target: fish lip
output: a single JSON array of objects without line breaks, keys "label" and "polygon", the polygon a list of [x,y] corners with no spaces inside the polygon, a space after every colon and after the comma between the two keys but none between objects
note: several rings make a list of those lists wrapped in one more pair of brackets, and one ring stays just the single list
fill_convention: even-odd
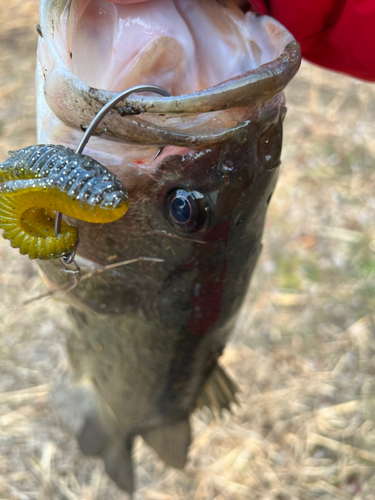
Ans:
[{"label": "fish lip", "polygon": [[[216,85],[195,93],[168,97],[146,97],[134,95],[119,103],[116,108],[120,114],[128,116],[146,113],[168,114],[203,113],[225,110],[235,107],[252,106],[272,99],[281,92],[296,74],[301,64],[301,54],[300,45],[294,40],[290,40],[281,55],[274,60]],[[89,94],[103,106],[110,100],[118,95],[117,93],[93,88],[89,88]]]},{"label": "fish lip", "polygon": [[[118,104],[102,123],[96,134],[110,140],[135,144],[162,145],[172,144],[177,146],[194,148],[208,146],[231,137],[235,131],[247,124],[243,114],[237,117],[237,123],[233,126],[206,134],[194,126],[181,131],[175,130],[166,123],[155,126],[155,119],[148,120],[147,115],[191,116],[230,111],[234,108],[243,108],[254,109],[262,103],[268,102],[278,96],[295,75],[299,68],[301,60],[300,47],[293,37],[282,25],[267,16],[254,17],[254,21],[275,38],[282,48],[281,53],[276,59],[216,85],[198,92],[178,96],[164,97],[132,95]],[[40,42],[47,46],[54,63],[52,71],[44,75],[44,95],[47,105],[60,120],[70,127],[79,130],[87,126],[102,107],[118,94],[114,92],[92,88],[86,85],[77,77],[73,75],[69,68],[69,35],[75,28],[69,20],[72,12],[76,9],[78,0],[41,0],[40,9],[40,20],[43,30],[43,38]],[[55,40],[57,36],[63,36],[66,52],[65,56],[58,51]],[[213,122],[205,117],[205,129]],[[63,33],[61,26],[65,27],[68,33]]]}]

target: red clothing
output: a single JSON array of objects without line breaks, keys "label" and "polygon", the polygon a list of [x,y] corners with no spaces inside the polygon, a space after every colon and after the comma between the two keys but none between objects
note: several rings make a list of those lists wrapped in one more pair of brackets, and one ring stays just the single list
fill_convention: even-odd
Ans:
[{"label": "red clothing", "polygon": [[364,80],[375,81],[375,0],[248,0],[252,7],[258,13],[271,15],[289,30],[300,44],[303,56],[310,61],[330,69],[342,72]]}]

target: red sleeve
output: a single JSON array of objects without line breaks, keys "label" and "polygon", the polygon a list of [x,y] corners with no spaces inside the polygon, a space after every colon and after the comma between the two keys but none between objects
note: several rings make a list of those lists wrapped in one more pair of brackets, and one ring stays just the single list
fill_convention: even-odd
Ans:
[{"label": "red sleeve", "polygon": [[248,0],[255,11],[264,14],[268,14],[275,18],[289,30],[300,44],[303,56],[310,61],[330,69],[345,73],[364,80],[375,81],[375,0]]}]

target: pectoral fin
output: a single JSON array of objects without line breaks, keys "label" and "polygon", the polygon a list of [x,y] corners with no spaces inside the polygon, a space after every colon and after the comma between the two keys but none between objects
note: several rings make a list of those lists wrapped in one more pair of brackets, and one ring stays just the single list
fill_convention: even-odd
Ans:
[{"label": "pectoral fin", "polygon": [[103,459],[105,464],[105,468],[108,475],[120,488],[132,494],[134,490],[134,483],[132,459],[131,453],[132,449],[132,443],[130,442],[124,444],[121,440],[117,443],[112,441],[104,450],[100,455]]},{"label": "pectoral fin", "polygon": [[81,451],[87,456],[98,456],[102,458],[105,464],[105,468],[108,475],[120,488],[132,494],[134,490],[134,483],[132,457],[132,439],[125,439],[119,435],[117,440],[114,436],[110,437],[105,431],[102,424],[95,414],[89,414],[86,419],[83,427],[77,438]]},{"label": "pectoral fin", "polygon": [[172,424],[149,429],[141,434],[147,444],[153,448],[164,462],[169,465],[176,468],[181,469],[184,467],[187,459],[187,453],[191,440],[190,425],[187,418]]},{"label": "pectoral fin", "polygon": [[97,402],[91,384],[91,380],[88,376],[82,384],[74,385],[67,376],[53,391],[52,399],[58,410],[62,427],[76,436],[78,443],[83,454],[87,456],[97,456],[103,459],[108,476],[122,489],[132,494],[134,490],[132,455],[132,439],[123,435],[115,435],[116,428],[106,426],[102,421],[96,406]]},{"label": "pectoral fin", "polygon": [[219,410],[219,412],[223,409],[230,409],[230,402],[238,403],[236,396],[238,389],[237,385],[218,363],[205,382],[199,395],[196,402],[196,407],[200,409],[204,406],[206,406],[211,410]]}]

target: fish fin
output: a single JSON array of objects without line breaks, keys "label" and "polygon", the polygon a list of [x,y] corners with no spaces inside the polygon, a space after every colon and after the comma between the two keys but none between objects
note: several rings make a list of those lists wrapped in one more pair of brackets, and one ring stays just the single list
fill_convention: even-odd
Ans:
[{"label": "fish fin", "polygon": [[94,415],[90,415],[86,419],[83,427],[77,439],[82,453],[87,456],[98,456],[103,459],[106,471],[108,475],[118,486],[132,495],[134,488],[134,482],[132,456],[132,440],[125,441],[121,436],[117,439],[107,434],[98,418]]},{"label": "fish fin", "polygon": [[131,454],[132,446],[132,440],[126,440],[122,437],[113,436],[107,430],[100,417],[91,385],[89,381],[83,384],[74,384],[69,377],[65,377],[60,383],[56,385],[52,393],[52,401],[58,411],[61,426],[70,433],[75,435],[82,453],[87,456],[97,456],[103,459],[108,476],[122,489],[132,494],[134,489],[133,467]]},{"label": "fish fin", "polygon": [[187,454],[191,439],[191,433],[188,417],[176,423],[170,424],[148,429],[141,434],[146,443],[154,449],[162,460],[167,464],[178,469],[183,469],[187,459]]},{"label": "fish fin", "polygon": [[132,441],[130,440],[124,443],[120,438],[119,442],[111,441],[105,449],[101,452],[100,456],[104,461],[107,474],[118,486],[132,495],[134,490],[134,481],[132,455]]},{"label": "fish fin", "polygon": [[204,384],[196,402],[196,407],[200,409],[206,406],[211,410],[217,410],[220,412],[224,409],[230,410],[230,403],[233,402],[239,404],[235,394],[238,392],[238,386],[236,383],[218,363],[208,377]]},{"label": "fish fin", "polygon": [[83,454],[87,456],[98,456],[103,459],[106,471],[108,475],[118,486],[132,495],[134,488],[134,483],[132,457],[132,440],[125,440],[121,437],[115,438],[107,434],[97,415],[91,414],[86,418],[80,433],[77,438],[78,443]]},{"label": "fish fin", "polygon": [[77,437],[78,444],[83,454],[87,456],[97,456],[103,459],[106,471],[108,475],[118,486],[132,495],[134,488],[133,466],[131,454],[132,448],[132,441],[125,441],[121,436],[117,439],[107,433],[99,419],[98,415],[91,413],[86,417],[83,425]]},{"label": "fish fin", "polygon": [[96,456],[101,454],[106,446],[108,440],[108,436],[105,432],[101,423],[98,418],[94,413],[86,417],[84,424],[77,438],[78,443],[81,450],[84,455],[89,456]]}]

